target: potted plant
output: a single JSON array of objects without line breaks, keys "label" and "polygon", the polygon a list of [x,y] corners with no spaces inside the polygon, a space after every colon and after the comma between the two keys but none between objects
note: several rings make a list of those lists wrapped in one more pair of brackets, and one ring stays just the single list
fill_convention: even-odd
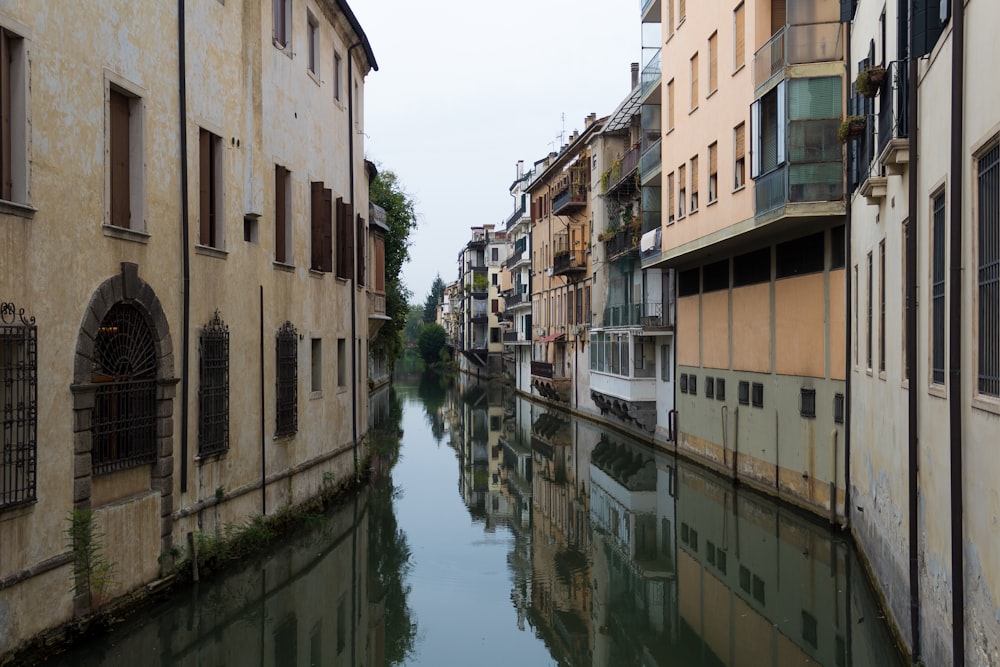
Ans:
[{"label": "potted plant", "polygon": [[846,118],[841,124],[838,131],[838,137],[842,143],[857,139],[863,134],[866,126],[866,120],[864,116],[852,115]]},{"label": "potted plant", "polygon": [[863,69],[858,75],[855,84],[855,88],[858,93],[869,98],[874,97],[878,92],[886,76],[886,71],[884,67],[880,66],[870,66]]}]

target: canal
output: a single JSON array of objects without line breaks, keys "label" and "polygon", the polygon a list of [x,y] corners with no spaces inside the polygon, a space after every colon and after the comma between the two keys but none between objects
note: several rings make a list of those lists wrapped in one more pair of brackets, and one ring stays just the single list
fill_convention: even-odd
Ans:
[{"label": "canal", "polygon": [[177,665],[204,666],[407,665],[626,666],[762,665],[887,666],[902,664],[851,544],[821,523],[686,462],[653,451],[594,424],[516,397],[505,388],[426,376],[397,384],[372,398],[379,429],[374,442],[387,475],[324,514],[311,517],[309,527],[258,558],[245,561],[119,623],[115,630],[54,658],[47,664],[88,666]]}]

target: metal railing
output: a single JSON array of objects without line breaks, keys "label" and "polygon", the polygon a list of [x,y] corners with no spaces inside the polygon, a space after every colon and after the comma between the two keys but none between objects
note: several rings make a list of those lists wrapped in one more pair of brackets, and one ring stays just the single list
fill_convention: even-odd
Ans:
[{"label": "metal railing", "polygon": [[567,250],[553,256],[553,273],[557,275],[563,273],[577,271],[581,271],[586,269],[586,260],[584,251],[580,250]]},{"label": "metal railing", "polygon": [[783,166],[756,178],[754,184],[755,215],[760,215],[783,206],[787,201],[787,166]]},{"label": "metal railing", "polygon": [[822,62],[834,62],[843,60],[843,26],[838,21],[795,25],[787,25],[772,36],[754,55],[752,70],[754,87],[758,88],[783,71],[786,66],[791,65]]},{"label": "metal railing", "polygon": [[643,179],[654,176],[656,172],[660,169],[662,160],[661,153],[661,149],[662,139],[658,139],[648,146],[643,152],[641,156],[639,169]]},{"label": "metal railing", "polygon": [[661,67],[662,53],[661,49],[656,49],[655,53],[650,59],[641,72],[641,96],[644,97],[660,82],[661,76]]},{"label": "metal railing", "polygon": [[535,376],[553,379],[554,375],[554,371],[553,364],[545,362],[535,361],[531,361],[531,374]]},{"label": "metal railing", "polygon": [[606,255],[608,260],[613,260],[637,250],[639,243],[639,229],[637,224],[624,227],[612,236],[605,240],[605,247]]},{"label": "metal railing", "polygon": [[665,311],[661,302],[644,302],[646,303],[622,304],[615,304],[606,306],[604,311],[603,326],[608,327],[640,326],[647,329],[662,329],[672,327],[674,323],[674,311],[672,302]]},{"label": "metal railing", "polygon": [[620,185],[634,175],[635,171],[639,166],[640,159],[642,151],[639,145],[635,145],[626,152],[622,158],[614,163],[602,176],[602,190],[604,195],[613,192]]},{"label": "metal railing", "polygon": [[878,154],[882,154],[889,141],[893,139],[903,139],[908,137],[908,73],[905,68],[905,61],[891,62],[886,69],[886,75],[879,92],[878,131]]}]

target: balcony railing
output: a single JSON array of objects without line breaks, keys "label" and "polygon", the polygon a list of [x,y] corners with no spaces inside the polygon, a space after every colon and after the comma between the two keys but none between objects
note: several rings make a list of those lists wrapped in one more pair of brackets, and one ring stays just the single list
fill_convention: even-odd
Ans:
[{"label": "balcony railing", "polygon": [[531,374],[535,376],[553,379],[554,373],[553,364],[545,362],[535,361],[531,361]]},{"label": "balcony railing", "polygon": [[644,303],[609,305],[604,308],[603,327],[621,327],[632,326],[650,330],[655,329],[668,329],[674,327],[674,309],[672,301],[665,310],[661,302],[646,302]]},{"label": "balcony railing", "polygon": [[637,221],[624,227],[609,237],[604,239],[605,249],[607,259],[611,261],[638,251],[639,245],[639,225]]},{"label": "balcony railing", "polygon": [[620,160],[616,160],[609,169],[604,172],[601,181],[603,194],[609,194],[614,192],[621,186],[631,187],[635,185],[635,172],[638,167],[642,151],[638,144],[629,149]]},{"label": "balcony railing", "polygon": [[505,305],[507,309],[524,304],[530,303],[530,296],[527,292],[519,291],[516,289],[505,297]]},{"label": "balcony railing", "polygon": [[566,215],[586,206],[588,202],[587,183],[572,176],[567,175],[556,184],[556,192],[552,199],[552,214],[557,215]]},{"label": "balcony railing", "polygon": [[518,223],[525,215],[526,208],[523,204],[509,216],[505,222],[505,227],[508,231]]},{"label": "balcony railing", "polygon": [[384,315],[386,311],[386,298],[384,293],[371,292],[369,295],[368,305],[369,303],[369,315]]},{"label": "balcony railing", "polygon": [[661,77],[661,64],[662,54],[661,49],[657,49],[643,69],[641,75],[641,97],[645,98],[648,93],[659,84]]},{"label": "balcony railing", "polygon": [[844,187],[841,161],[833,162],[784,165],[756,178],[754,188],[755,215],[759,216],[791,203],[834,201],[842,200]]},{"label": "balcony railing", "polygon": [[553,275],[559,275],[573,273],[586,270],[586,259],[584,251],[580,250],[567,250],[556,254],[553,258]]},{"label": "balcony railing", "polygon": [[661,153],[661,149],[662,139],[658,139],[648,146],[641,156],[639,171],[644,181],[656,175],[660,169],[662,160]]},{"label": "balcony railing", "polygon": [[523,249],[515,249],[511,255],[506,261],[506,267],[510,269],[516,266],[520,262],[524,259],[525,253]]},{"label": "balcony railing", "polygon": [[838,22],[822,22],[809,24],[787,25],[770,38],[762,47],[755,52],[752,68],[754,88],[758,88],[767,83],[774,77],[783,72],[784,68],[789,65],[840,61],[844,59],[842,25]]},{"label": "balcony railing", "polygon": [[516,331],[507,331],[503,333],[503,343],[514,343],[518,342],[519,338],[519,333]]},{"label": "balcony railing", "polygon": [[908,138],[908,72],[904,69],[905,61],[890,63],[886,71],[886,75],[879,92],[878,133],[878,150],[879,156],[883,153],[890,140]]}]

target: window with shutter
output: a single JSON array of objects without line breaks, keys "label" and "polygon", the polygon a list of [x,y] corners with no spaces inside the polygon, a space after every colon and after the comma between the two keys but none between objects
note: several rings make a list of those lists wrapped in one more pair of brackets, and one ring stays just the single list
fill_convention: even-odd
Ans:
[{"label": "window with shutter", "polygon": [[690,106],[693,111],[698,106],[699,96],[699,75],[698,66],[699,60],[698,55],[696,52],[690,60],[691,90],[691,102]]},{"label": "window with shutter", "polygon": [[667,121],[667,129],[671,131],[674,127],[674,81],[672,78],[667,84],[667,104],[668,108]]},{"label": "window with shutter", "polygon": [[127,96],[114,88],[110,92],[109,106],[110,112],[109,124],[110,136],[110,224],[117,227],[130,228],[130,163],[129,102]]},{"label": "window with shutter", "polygon": [[745,183],[745,124],[741,123],[734,128],[734,189],[738,189],[743,187]]},{"label": "window with shutter", "polygon": [[357,281],[358,285],[363,286],[366,284],[366,261],[367,247],[365,219],[358,215],[356,222],[356,251]]},{"label": "window with shutter", "polygon": [[204,246],[221,249],[224,247],[223,237],[222,192],[221,178],[223,171],[221,162],[223,155],[221,148],[221,138],[207,130],[199,129],[199,236],[198,243]]},{"label": "window with shutter", "polygon": [[708,43],[709,59],[708,74],[709,78],[708,85],[708,89],[709,93],[713,92],[718,89],[718,35],[716,31],[709,38]]},{"label": "window with shutter", "polygon": [[717,162],[717,142],[713,142],[708,148],[708,199],[710,203],[716,201],[718,194],[717,190],[718,180],[717,171],[718,167]]},{"label": "window with shutter", "polygon": [[324,192],[323,183],[314,181],[310,185],[310,228],[311,254],[310,269],[317,271],[323,271],[323,234]]},{"label": "window with shutter", "polygon": [[680,219],[685,217],[686,200],[687,195],[686,178],[686,165],[681,164],[678,169],[678,201],[677,218]]},{"label": "window with shutter", "polygon": [[745,65],[745,6],[741,2],[734,11],[734,69],[738,70]]},{"label": "window with shutter", "polygon": [[0,28],[0,199],[9,201],[26,202],[27,198],[26,178],[27,174],[27,162],[25,134],[26,121],[25,76],[25,58],[24,39],[4,28]]},{"label": "window with shutter", "polygon": [[290,263],[290,254],[288,250],[290,246],[290,226],[288,222],[290,200],[289,196],[290,180],[290,172],[281,165],[275,165],[275,261],[279,263]]},{"label": "window with shutter", "polygon": [[691,177],[691,201],[690,212],[693,213],[697,211],[699,203],[698,198],[699,193],[698,168],[698,156],[693,156],[690,161]]},{"label": "window with shutter", "polygon": [[675,219],[675,210],[674,205],[675,201],[674,186],[674,174],[672,171],[667,177],[668,203],[668,215],[667,224],[672,224]]}]

